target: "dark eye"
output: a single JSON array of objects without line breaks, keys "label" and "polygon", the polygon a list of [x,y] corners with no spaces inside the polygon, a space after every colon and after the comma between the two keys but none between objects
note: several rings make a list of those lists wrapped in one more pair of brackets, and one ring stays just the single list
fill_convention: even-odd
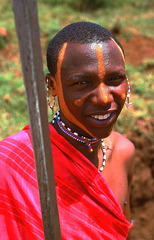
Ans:
[{"label": "dark eye", "polygon": [[77,85],[81,85],[86,84],[88,83],[85,81],[80,81],[73,84]]},{"label": "dark eye", "polygon": [[110,85],[118,85],[122,83],[125,78],[124,76],[115,76],[111,78],[110,78],[108,82]]},{"label": "dark eye", "polygon": [[119,76],[114,76],[116,77],[112,77],[111,80],[118,80],[122,78]]},{"label": "dark eye", "polygon": [[90,86],[91,83],[89,81],[85,81],[83,80],[81,81],[80,81],[73,83],[73,86],[84,86],[82,87],[87,86],[85,87]]}]

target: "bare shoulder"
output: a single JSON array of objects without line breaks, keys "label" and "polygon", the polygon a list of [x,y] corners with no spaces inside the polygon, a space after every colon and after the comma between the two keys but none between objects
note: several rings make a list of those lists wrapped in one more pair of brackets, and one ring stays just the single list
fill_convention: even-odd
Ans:
[{"label": "bare shoulder", "polygon": [[117,132],[112,132],[112,138],[113,146],[115,150],[120,151],[120,153],[124,153],[125,155],[127,152],[127,157],[133,157],[135,153],[135,149],[134,145],[131,141],[121,134]]},{"label": "bare shoulder", "polygon": [[126,153],[127,151],[127,156],[129,157],[134,156],[135,150],[134,144],[128,139],[121,134],[117,132],[112,132],[108,137],[104,139],[106,145],[111,147],[114,151],[117,151],[121,153]]},{"label": "bare shoulder", "polygon": [[131,181],[131,179],[134,171],[135,157],[135,148],[133,143],[128,139],[121,134],[117,132],[112,132],[111,136],[113,149],[114,155],[118,161],[122,161],[121,162],[126,168],[126,170]]}]

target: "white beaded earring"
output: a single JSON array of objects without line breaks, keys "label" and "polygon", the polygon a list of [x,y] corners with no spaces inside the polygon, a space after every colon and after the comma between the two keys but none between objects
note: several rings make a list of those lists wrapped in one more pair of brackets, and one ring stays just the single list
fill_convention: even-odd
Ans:
[{"label": "white beaded earring", "polygon": [[125,104],[127,108],[128,109],[132,103],[128,102],[131,100],[129,100],[130,96],[130,84],[128,80],[128,76],[127,78],[128,89],[127,96],[127,103],[125,103]]},{"label": "white beaded earring", "polygon": [[53,105],[52,106],[50,105],[49,96],[49,81],[48,78],[46,82],[47,86],[47,101],[48,105],[52,112],[51,115],[53,120],[54,116],[54,112],[55,102],[55,95],[53,98]]}]

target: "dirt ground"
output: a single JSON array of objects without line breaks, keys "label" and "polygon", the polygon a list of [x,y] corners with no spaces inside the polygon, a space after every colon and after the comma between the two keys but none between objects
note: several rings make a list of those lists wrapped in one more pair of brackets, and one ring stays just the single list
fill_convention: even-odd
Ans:
[{"label": "dirt ground", "polygon": [[132,65],[136,66],[144,61],[145,59],[150,58],[154,58],[154,39],[146,37],[144,37],[144,38],[138,35],[134,35],[129,39],[125,40],[121,39],[120,41],[122,44],[124,48],[126,57],[126,62],[130,62]]},{"label": "dirt ground", "polygon": [[[140,138],[140,133],[134,132],[127,133],[129,139],[134,143],[136,150],[136,156],[135,158],[136,164],[131,193],[131,205],[132,219],[134,219],[134,227],[132,230],[132,240],[154,240],[154,143],[145,138]],[[126,61],[130,63],[135,66],[141,63],[147,58],[153,58],[154,56],[153,43],[153,39],[147,38],[143,38],[139,36],[134,36],[129,40],[120,40],[125,50],[126,57]],[[154,121],[151,121],[151,123],[146,123],[142,120],[138,123],[149,132],[154,135]]]}]

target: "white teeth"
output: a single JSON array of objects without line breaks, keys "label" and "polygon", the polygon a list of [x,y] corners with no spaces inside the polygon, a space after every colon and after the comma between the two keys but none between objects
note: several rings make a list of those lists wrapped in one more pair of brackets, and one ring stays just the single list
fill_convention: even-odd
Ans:
[{"label": "white teeth", "polygon": [[96,119],[103,120],[109,118],[111,114],[106,114],[104,115],[92,115],[92,117]]}]

